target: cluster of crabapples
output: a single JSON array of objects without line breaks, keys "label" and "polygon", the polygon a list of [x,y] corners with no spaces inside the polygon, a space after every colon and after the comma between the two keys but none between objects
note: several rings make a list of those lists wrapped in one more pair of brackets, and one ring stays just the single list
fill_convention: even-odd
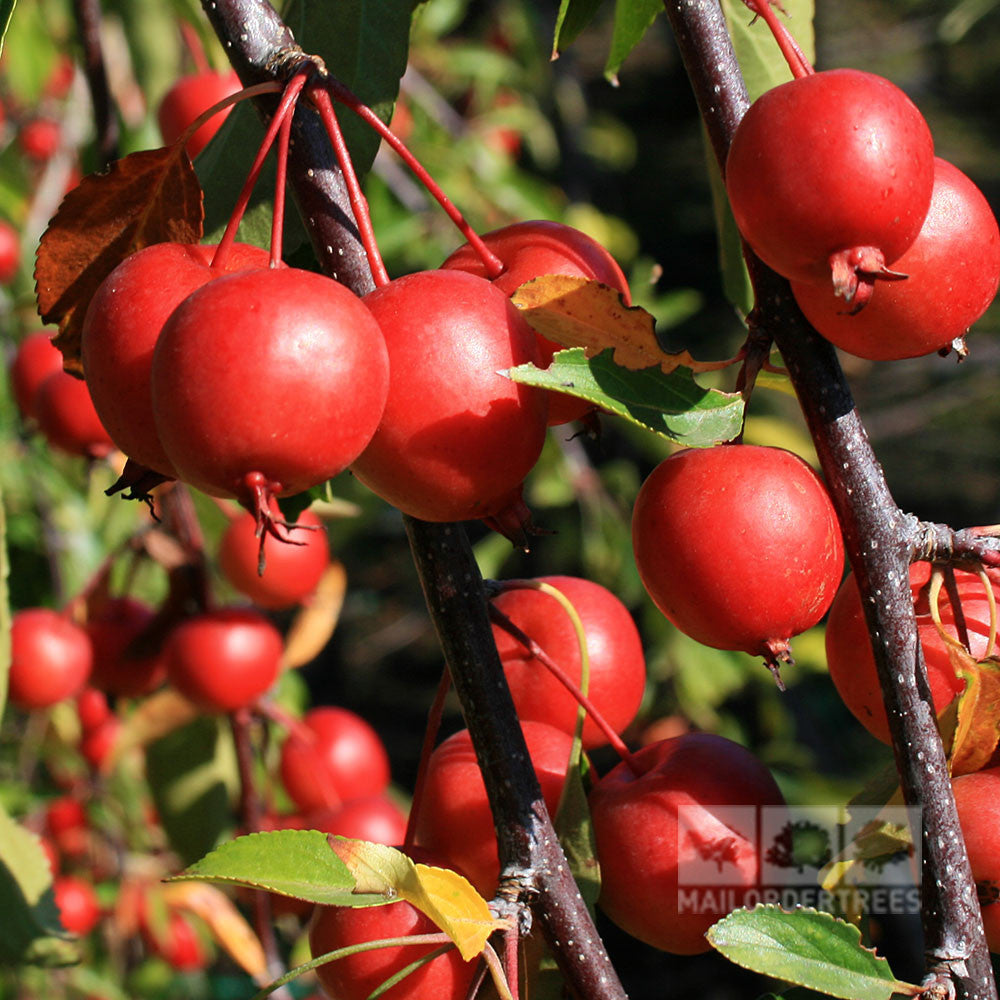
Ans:
[{"label": "cluster of crabapples", "polygon": [[1000,279],[1000,233],[990,205],[976,185],[954,165],[935,155],[931,132],[921,112],[899,88],[882,76],[854,69],[813,70],[807,63],[790,60],[795,78],[764,93],[751,105],[735,132],[725,164],[726,189],[740,233],[761,260],[790,281],[793,294],[804,315],[820,334],[848,353],[871,360],[893,360],[955,350],[965,354],[964,335],[994,299]]}]

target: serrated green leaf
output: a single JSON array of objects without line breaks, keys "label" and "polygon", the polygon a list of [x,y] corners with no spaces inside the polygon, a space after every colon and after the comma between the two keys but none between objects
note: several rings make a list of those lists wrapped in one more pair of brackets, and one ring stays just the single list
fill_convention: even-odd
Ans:
[{"label": "serrated green leaf", "polygon": [[916,995],[921,987],[899,981],[893,975],[887,961],[862,945],[858,928],[826,913],[810,909],[786,911],[774,906],[758,906],[751,910],[738,910],[716,923],[706,934],[711,944],[731,961],[753,971],[847,1000],[889,1000],[896,993]]},{"label": "serrated green leaf", "polygon": [[201,881],[239,885],[273,892],[326,905],[367,906],[388,902],[382,894],[354,894],[355,879],[345,864],[330,848],[327,834],[313,830],[282,830],[243,836],[220,846],[172,880],[194,879]]},{"label": "serrated green leaf", "polygon": [[20,826],[0,806],[0,964],[31,964],[54,966],[73,964],[80,959],[75,944],[67,939],[61,925],[51,889],[52,879],[48,861],[37,836]]},{"label": "serrated green leaf", "polygon": [[623,62],[640,41],[657,16],[664,11],[662,0],[616,0],[614,23],[609,55],[604,70],[606,78],[614,82]]},{"label": "serrated green leaf", "polygon": [[590,764],[583,758],[569,770],[562,792],[554,824],[575,881],[588,908],[592,914],[600,891],[600,873],[584,777]]},{"label": "serrated green leaf", "polygon": [[665,376],[657,367],[632,372],[611,361],[612,351],[607,349],[588,361],[582,348],[573,348],[555,353],[551,366],[544,370],[529,364],[510,369],[506,374],[515,382],[554,390],[583,398],[648,430],[689,447],[705,447],[734,438],[739,433],[743,414],[743,402],[739,395],[701,388],[688,369],[679,368]]},{"label": "serrated green leaf", "polygon": [[561,0],[560,7],[556,21],[552,54],[554,58],[566,49],[590,23],[604,0]]}]

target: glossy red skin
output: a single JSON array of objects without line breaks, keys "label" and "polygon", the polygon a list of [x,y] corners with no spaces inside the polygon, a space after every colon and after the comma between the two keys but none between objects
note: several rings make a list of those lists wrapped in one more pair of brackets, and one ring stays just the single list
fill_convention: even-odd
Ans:
[{"label": "glossy red skin", "polygon": [[[266,544],[266,565],[263,575],[258,575],[258,556],[260,541],[256,536],[256,518],[247,511],[230,521],[220,541],[218,556],[221,571],[230,584],[260,607],[274,610],[288,608],[303,602],[311,595],[330,561],[328,538],[322,521],[308,509],[299,514],[297,523],[302,529],[288,532],[289,542],[268,538]],[[276,524],[276,530],[286,533],[282,526]]]},{"label": "glossy red skin", "polygon": [[9,678],[9,699],[21,709],[44,709],[79,693],[87,682],[93,666],[93,653],[88,636],[82,628],[58,612],[44,608],[31,608],[14,613],[11,628],[11,660]]},{"label": "glossy red skin", "polygon": [[208,712],[231,712],[252,704],[273,685],[280,671],[283,643],[281,635],[271,622],[258,612],[243,608],[222,608],[198,614],[175,627],[165,644],[164,651],[169,682],[184,695]]},{"label": "glossy red skin", "polygon": [[297,732],[291,733],[282,746],[280,765],[281,779],[290,798],[303,810],[336,807],[352,799],[378,794],[384,791],[390,781],[390,765],[387,751],[376,731],[362,718],[349,710],[335,706],[322,706],[309,710],[303,717],[304,734],[312,733],[316,741],[310,744]]},{"label": "glossy red skin", "polygon": [[[891,741],[888,722],[856,581],[852,573],[844,581],[831,607],[826,629],[826,654],[831,678],[846,706],[872,735],[888,745]],[[928,562],[917,562],[910,566],[910,580],[917,620],[918,634],[923,652],[935,712],[940,713],[964,688],[964,681],[956,675],[948,654],[948,649],[931,618],[927,590],[932,568]],[[990,616],[988,600],[978,575],[955,569],[955,577],[964,626],[961,637],[975,659],[986,656]],[[939,597],[939,610],[942,622],[949,634],[958,638],[955,611],[946,588],[942,587]],[[1000,585],[994,576],[993,591],[1000,600]]]},{"label": "glossy red skin", "polygon": [[222,275],[252,268],[266,269],[269,261],[269,252],[246,244],[234,243],[222,269],[211,266],[216,246],[172,243],[159,243],[141,249],[119,264],[99,286],[87,309],[82,332],[81,355],[85,376],[98,414],[118,447],[137,463],[171,478],[176,473],[156,433],[151,394],[151,374],[153,351],[165,321],[177,305],[192,292]]},{"label": "glossy red skin", "polygon": [[[705,848],[729,857],[725,878],[729,887],[752,889],[759,885],[759,846],[727,823],[725,807],[784,805],[781,793],[767,769],[745,748],[722,737],[704,733],[690,733],[643,747],[631,759],[642,774],[637,778],[626,762],[619,764],[594,786],[589,798],[601,878],[600,908],[623,930],[650,945],[675,954],[694,954],[710,950],[704,935],[708,928],[725,914],[725,910],[697,912],[689,906],[682,911],[678,869],[686,861],[705,856]],[[691,830],[689,809],[703,809],[703,823]],[[683,807],[682,822],[678,823],[678,807]],[[703,838],[700,843],[694,839],[695,832]],[[683,885],[685,891],[699,887]]]},{"label": "glossy red skin", "polygon": [[85,382],[61,370],[48,375],[39,386],[34,398],[34,411],[38,426],[50,446],[71,455],[93,458],[104,457],[114,449],[114,445],[98,416]]},{"label": "glossy red skin", "polygon": [[6,221],[0,220],[0,284],[8,284],[16,277],[20,264],[20,237],[18,231]]},{"label": "glossy red skin", "polygon": [[[166,146],[173,143],[198,116],[219,101],[241,89],[241,84],[235,71],[219,72],[208,70],[181,78],[168,91],[163,98],[157,112],[157,120]],[[214,116],[197,130],[184,147],[192,160],[203,149],[219,130],[232,107]]]},{"label": "glossy red skin", "polygon": [[678,629],[707,646],[764,655],[771,644],[783,642],[816,624],[829,608],[843,573],[844,552],[837,517],[822,481],[801,458],[780,448],[727,444],[716,448],[680,451],[663,461],[645,481],[636,500],[632,521],[633,548],[640,577],[657,607]]},{"label": "glossy red skin", "polygon": [[37,162],[43,163],[52,157],[59,148],[61,140],[61,130],[58,123],[50,119],[37,118],[23,125],[18,134],[18,143],[24,155]]},{"label": "glossy red skin", "polygon": [[94,651],[94,667],[91,679],[91,685],[108,694],[129,697],[134,697],[149,693],[162,683],[166,675],[166,667],[161,654],[156,651],[147,653],[130,648],[150,625],[154,616],[153,610],[143,603],[129,597],[114,597],[107,600],[92,612],[86,626]]},{"label": "glossy red skin", "polygon": [[519,499],[521,483],[539,457],[546,433],[547,399],[536,390],[515,383],[496,373],[526,362],[540,362],[536,336],[501,291],[482,278],[459,271],[439,270],[409,274],[369,293],[364,299],[384,332],[393,374],[384,414],[375,436],[351,467],[359,479],[380,496],[409,515],[434,523],[493,517]]},{"label": "glossy red skin", "polygon": [[1000,768],[994,767],[953,778],[952,785],[958,815],[973,876],[979,891],[983,921],[988,947],[991,952],[1000,953],[1000,905],[996,898],[1000,883],[1000,852],[997,841],[1000,830]]},{"label": "glossy red skin", "polygon": [[92,885],[88,882],[76,876],[65,875],[56,878],[53,883],[53,890],[62,925],[69,932],[76,935],[84,936],[94,929],[101,917],[101,909]]},{"label": "glossy red skin", "polygon": [[[463,872],[482,895],[489,900],[496,893],[499,877],[499,862],[492,814],[468,730],[462,730],[442,742],[431,755],[416,824],[416,842],[448,861],[449,865]],[[573,737],[548,724],[529,720],[521,723],[532,764],[550,814],[555,815],[567,771]]]},{"label": "glossy red skin", "polygon": [[[382,415],[389,386],[388,358],[382,332],[363,302],[343,285],[316,273],[289,268],[248,271],[220,278],[189,295],[166,321],[152,357],[152,395],[156,426],[165,450],[181,478],[209,494],[240,496],[247,473],[263,473],[275,496],[295,494],[337,475],[368,445]],[[205,350],[206,331],[210,329],[212,350]]]},{"label": "glossy red skin", "polygon": [[[584,626],[590,669],[588,697],[615,731],[621,734],[637,714],[645,689],[646,667],[640,636],[627,607],[604,586],[576,577],[552,576],[538,578],[561,591],[572,603]],[[578,703],[565,687],[509,633],[494,623],[493,634],[519,718],[546,722],[572,735],[576,722]],[[500,594],[491,602],[545,651],[578,685],[580,681],[579,643],[570,618],[554,597],[536,590],[520,589]],[[583,740],[586,749],[606,744],[607,738],[589,717],[584,725]]]},{"label": "glossy red skin", "polygon": [[930,203],[933,181],[933,140],[923,116],[904,93],[884,78],[854,69],[832,69],[790,81],[765,92],[752,104],[735,132],[725,167],[726,186],[736,222],[745,239],[764,262],[789,279],[830,285],[830,255],[856,247],[877,247],[890,267],[916,238]]},{"label": "glossy red skin", "polygon": [[807,320],[827,339],[850,354],[871,360],[890,360],[927,355],[950,347],[986,310],[1000,286],[1000,230],[988,202],[975,184],[951,163],[935,157],[935,183],[930,207],[915,242],[893,263],[893,269],[908,276],[905,280],[877,282],[871,300],[854,315],[829,287],[793,282],[792,291]]},{"label": "glossy red skin", "polygon": [[[53,345],[51,336],[46,331],[38,331],[28,336],[19,344],[10,368],[11,385],[15,400],[23,417],[27,419],[35,416],[34,398],[41,383],[50,375],[63,370],[62,353]],[[0,227],[0,243],[2,243],[2,227]]]},{"label": "glossy red skin", "polygon": [[[509,297],[523,284],[541,275],[553,274],[575,276],[599,281],[620,291],[626,305],[631,303],[628,283],[617,262],[597,241],[572,227],[552,221],[536,220],[512,224],[482,235],[483,242],[506,265],[503,273],[491,281]],[[549,397],[549,426],[559,425],[578,418],[593,409],[591,402],[553,391]],[[479,256],[467,242],[453,252],[441,266],[461,270],[486,278],[485,268]],[[562,349],[562,345],[536,334],[540,345],[543,365],[548,366],[555,352]]]},{"label": "glossy red skin", "polygon": [[[440,933],[440,929],[427,917],[405,900],[387,905],[362,908],[317,906],[309,932],[310,949],[313,956],[368,941],[405,936]],[[316,973],[326,994],[339,1000],[364,1000],[383,982],[405,966],[433,950],[436,946],[425,945],[374,949],[318,966]],[[478,965],[477,961],[464,962],[457,949],[453,948],[422,967],[380,996],[386,1000],[464,1000]],[[440,860],[419,849],[408,852],[415,862],[444,867]]]},{"label": "glossy red skin", "polygon": [[351,799],[338,807],[310,810],[303,818],[304,828],[317,830],[338,836],[388,845],[398,844],[404,842],[407,825],[407,817],[397,804],[385,795],[380,794]]}]

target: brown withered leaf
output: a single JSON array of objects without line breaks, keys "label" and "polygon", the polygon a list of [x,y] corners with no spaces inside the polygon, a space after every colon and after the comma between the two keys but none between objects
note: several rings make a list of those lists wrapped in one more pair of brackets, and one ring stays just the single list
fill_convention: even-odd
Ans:
[{"label": "brown withered leaf", "polygon": [[39,314],[44,321],[60,326],[54,343],[62,352],[66,369],[80,372],[80,336],[86,308],[100,283],[125,257],[144,247],[159,242],[196,243],[201,239],[204,215],[202,190],[182,143],[167,147],[133,153],[115,162],[106,172],[85,176],[79,185],[67,194],[40,241],[35,268],[36,293]]},{"label": "brown withered leaf", "polygon": [[346,591],[346,570],[341,562],[334,560],[325,570],[312,597],[296,616],[286,635],[283,659],[283,668],[287,669],[301,666],[315,658],[322,650],[334,632],[341,612]]},{"label": "brown withered leaf", "polygon": [[950,756],[951,769],[954,776],[980,770],[988,763],[1000,741],[1000,665],[995,659],[977,662],[963,650],[949,646],[948,652],[953,666],[966,680],[966,687],[958,699],[957,723]]},{"label": "brown withered leaf", "polygon": [[162,891],[166,905],[196,914],[207,924],[214,938],[245,971],[260,985],[269,980],[265,954],[259,938],[231,899],[215,886],[192,882],[167,884]]},{"label": "brown withered leaf", "polygon": [[721,362],[698,362],[687,351],[671,354],[663,351],[656,339],[654,317],[642,307],[624,305],[619,291],[606,285],[580,277],[561,275],[542,275],[520,286],[511,298],[529,324],[541,335],[565,347],[583,347],[589,360],[608,348],[614,348],[613,361],[620,366],[636,372],[658,365],[666,375],[682,365],[696,372],[715,370],[732,364],[732,359]]},{"label": "brown withered leaf", "polygon": [[200,715],[198,707],[172,688],[164,689],[146,697],[127,718],[108,760],[108,770],[125,753],[134,748],[146,746],[191,722]]}]

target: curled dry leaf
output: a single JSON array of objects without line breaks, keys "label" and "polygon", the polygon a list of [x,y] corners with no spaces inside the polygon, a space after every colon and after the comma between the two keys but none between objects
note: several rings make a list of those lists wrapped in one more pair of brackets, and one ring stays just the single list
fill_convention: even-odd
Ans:
[{"label": "curled dry leaf", "polygon": [[564,275],[542,275],[520,286],[511,299],[537,333],[565,347],[583,347],[587,358],[593,358],[605,349],[613,348],[613,362],[634,372],[658,365],[665,375],[682,366],[697,372],[715,370],[733,364],[732,360],[721,362],[698,362],[686,350],[673,355],[663,351],[656,338],[654,317],[642,307],[624,305],[618,291],[606,285],[580,277]]},{"label": "curled dry leaf", "polygon": [[953,776],[975,772],[987,766],[1000,742],[1000,665],[994,658],[977,663],[965,650],[948,644],[949,657],[958,674],[966,678],[966,688],[958,698],[956,727],[949,757]]},{"label": "curled dry leaf", "polygon": [[207,924],[216,940],[243,969],[259,984],[266,983],[269,979],[266,959],[262,945],[251,927],[230,898],[218,888],[203,883],[181,882],[167,884],[163,890],[164,901],[169,905],[195,914]]},{"label": "curled dry leaf", "polygon": [[324,572],[309,603],[299,611],[287,633],[283,658],[283,669],[295,668],[309,662],[319,654],[334,632],[341,612],[346,591],[346,572],[342,563],[333,560]]},{"label": "curled dry leaf", "polygon": [[145,246],[161,242],[196,243],[201,239],[204,213],[202,190],[183,145],[176,145],[133,153],[115,162],[106,172],[88,175],[66,196],[41,239],[35,266],[36,294],[39,314],[46,323],[59,324],[59,333],[53,342],[62,352],[66,369],[80,372],[80,336],[87,307],[100,282],[126,257]]}]

